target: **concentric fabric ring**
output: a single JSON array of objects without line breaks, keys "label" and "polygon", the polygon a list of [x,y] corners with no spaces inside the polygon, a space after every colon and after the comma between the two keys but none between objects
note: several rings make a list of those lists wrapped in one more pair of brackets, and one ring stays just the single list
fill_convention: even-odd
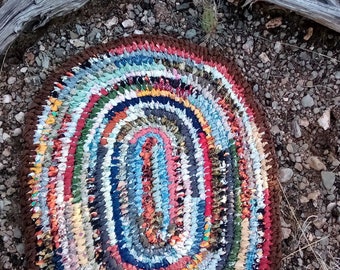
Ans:
[{"label": "concentric fabric ring", "polygon": [[264,117],[251,96],[249,88],[232,64],[224,60],[220,55],[186,42],[165,37],[140,36],[112,42],[103,46],[89,49],[72,59],[46,82],[26,116],[26,123],[23,180],[25,203],[28,268],[48,269],[278,269],[280,260],[279,201],[277,182],[277,167],[273,148]]}]

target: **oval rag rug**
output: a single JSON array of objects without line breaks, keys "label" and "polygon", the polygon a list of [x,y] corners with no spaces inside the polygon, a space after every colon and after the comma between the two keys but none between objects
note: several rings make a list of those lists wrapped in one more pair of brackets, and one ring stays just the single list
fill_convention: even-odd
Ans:
[{"label": "oval rag rug", "polygon": [[160,36],[140,36],[119,40],[87,50],[71,59],[45,83],[26,116],[25,144],[23,178],[25,198],[27,269],[202,269],[278,269],[280,260],[279,191],[277,184],[277,166],[273,146],[264,117],[252,97],[250,88],[232,63],[223,59],[221,55],[187,42]]}]

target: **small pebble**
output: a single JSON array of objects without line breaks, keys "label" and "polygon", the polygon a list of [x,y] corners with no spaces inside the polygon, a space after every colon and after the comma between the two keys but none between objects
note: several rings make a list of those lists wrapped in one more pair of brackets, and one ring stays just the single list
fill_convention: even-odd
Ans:
[{"label": "small pebble", "polygon": [[323,219],[319,220],[321,219],[317,219],[313,221],[314,226],[318,229],[320,230],[324,225],[325,224],[325,220]]},{"label": "small pebble", "polygon": [[300,119],[299,120],[299,124],[304,127],[308,127],[309,126],[309,122],[308,119],[304,118]]},{"label": "small pebble", "polygon": [[90,42],[94,42],[92,41],[96,40],[100,39],[101,35],[100,30],[96,28],[93,28],[90,33],[90,34],[87,35],[87,40]]},{"label": "small pebble", "polygon": [[70,39],[69,42],[76,47],[81,48],[79,47],[84,47],[85,45],[84,37],[79,38],[81,39]]},{"label": "small pebble", "polygon": [[18,239],[20,239],[22,237],[22,233],[19,227],[15,226],[17,227],[14,227],[13,232],[14,237]]},{"label": "small pebble", "polygon": [[189,29],[188,31],[187,29],[185,36],[187,39],[191,39],[196,36],[197,33],[195,29]]},{"label": "small pebble", "polygon": [[272,107],[274,110],[278,109],[278,102],[277,101],[273,101],[272,103]]},{"label": "small pebble", "polygon": [[302,98],[301,102],[302,106],[306,108],[308,107],[312,107],[314,105],[314,101],[312,97],[308,94]]},{"label": "small pebble", "polygon": [[282,232],[283,239],[288,239],[290,237],[291,233],[291,229],[289,228],[281,228],[281,232]]},{"label": "small pebble", "polygon": [[300,172],[303,170],[303,167],[301,163],[295,163],[294,168]]},{"label": "small pebble", "polygon": [[289,168],[280,168],[279,171],[279,178],[280,182],[285,183],[287,182],[292,178],[293,174],[293,170]]},{"label": "small pebble", "polygon": [[270,130],[273,135],[281,134],[279,133],[281,132],[278,126],[277,125],[273,125],[275,126],[272,126]]},{"label": "small pebble", "polygon": [[311,58],[310,57],[308,53],[304,51],[302,51],[299,55],[299,56],[302,60],[307,61]]},{"label": "small pebble", "polygon": [[142,35],[145,33],[141,30],[136,29],[135,31],[134,29],[134,34],[138,35]]},{"label": "small pebble", "polygon": [[295,153],[294,149],[292,145],[293,144],[288,144],[286,147],[287,151],[290,153]]},{"label": "small pebble", "polygon": [[8,84],[11,85],[15,83],[16,82],[16,78],[14,77],[9,77],[7,81]]},{"label": "small pebble", "polygon": [[82,36],[86,34],[86,30],[81,26],[82,25],[76,24],[76,30],[79,36],[80,35]]},{"label": "small pebble", "polygon": [[11,153],[9,149],[7,148],[5,148],[2,153],[3,156],[8,157],[12,154]]},{"label": "small pebble", "polygon": [[12,96],[7,94],[3,96],[2,101],[4,104],[7,104],[12,102]]},{"label": "small pebble", "polygon": [[40,52],[37,58],[36,59],[37,64],[45,69],[48,69],[50,64],[50,59],[49,55],[45,52]]},{"label": "small pebble", "polygon": [[22,132],[21,128],[15,128],[12,133],[12,136],[15,137],[19,136]]},{"label": "small pebble", "polygon": [[331,195],[327,195],[327,200],[330,201],[334,201],[336,198],[337,197],[333,194],[329,194]]},{"label": "small pebble", "polygon": [[336,79],[340,80],[340,71],[336,71],[338,72],[334,72],[336,73],[334,74]]},{"label": "small pebble", "polygon": [[325,169],[327,169],[325,165],[319,158],[320,157],[314,156],[310,156],[307,160],[307,165],[308,163],[309,167],[317,171],[327,170]]},{"label": "small pebble", "polygon": [[[321,246],[324,246],[325,247],[329,245],[329,238],[327,237],[325,237],[321,239],[320,242]],[[319,269],[319,266],[316,266],[316,269]]]},{"label": "small pebble", "polygon": [[321,174],[322,183],[325,188],[325,189],[330,190],[333,186],[335,182],[335,173],[334,173],[330,171],[322,171]]},{"label": "small pebble", "polygon": [[133,11],[129,11],[127,12],[127,16],[129,19],[133,19],[132,20],[136,18],[136,16],[134,12]]},{"label": "small pebble", "polygon": [[108,29],[111,29],[113,25],[114,26],[118,24],[118,18],[114,16],[114,17],[111,18],[107,20],[104,24]]},{"label": "small pebble", "polygon": [[270,60],[268,56],[265,52],[262,52],[259,56],[259,57],[262,62],[263,64],[264,62],[264,64],[269,62]]},{"label": "small pebble", "polygon": [[338,159],[334,158],[332,161],[332,166],[334,167],[338,167],[340,165],[340,161]]},{"label": "small pebble", "polygon": [[331,212],[336,206],[336,203],[334,202],[332,202],[328,204],[326,210],[327,208],[327,212]]},{"label": "small pebble", "polygon": [[6,269],[12,269],[12,264],[8,261],[6,261],[3,266],[5,270]]},{"label": "small pebble", "polygon": [[10,135],[5,132],[4,132],[2,136],[3,141],[7,141],[12,137]]},{"label": "small pebble", "polygon": [[190,3],[186,2],[182,4],[176,6],[176,10],[178,11],[182,11],[188,9],[189,9],[190,5]]},{"label": "small pebble", "polygon": [[20,112],[14,116],[17,122],[21,123],[25,122],[24,121],[25,114],[22,112]]},{"label": "small pebble", "polygon": [[300,202],[303,204],[308,203],[310,201],[309,198],[308,198],[305,196],[301,196],[300,198]]},{"label": "small pebble", "polygon": [[306,84],[307,87],[313,87],[313,81],[308,81]]},{"label": "small pebble", "polygon": [[280,53],[282,49],[282,45],[281,42],[277,41],[276,43],[275,41],[274,49],[276,53]]},{"label": "small pebble", "polygon": [[24,254],[25,250],[24,244],[22,243],[18,243],[16,246],[16,248],[19,254],[22,255]]},{"label": "small pebble", "polygon": [[59,58],[61,58],[65,56],[65,50],[62,48],[56,48],[55,51],[56,56]]},{"label": "small pebble", "polygon": [[20,70],[20,72],[25,73],[27,72],[28,68],[26,67],[22,67]]},{"label": "small pebble", "polygon": [[125,28],[130,28],[134,26],[134,21],[130,19],[126,19],[128,20],[124,20],[122,23],[122,26]]},{"label": "small pebble", "polygon": [[14,187],[10,187],[8,188],[6,193],[8,193],[6,194],[10,196],[13,195],[16,191],[16,189],[12,188]]},{"label": "small pebble", "polygon": [[72,31],[70,31],[69,34],[71,39],[77,39],[78,38],[78,34]]},{"label": "small pebble", "polygon": [[330,116],[331,116],[330,112],[330,108],[329,108],[327,109],[326,109],[322,115],[317,121],[320,127],[321,127],[325,130],[329,129],[330,127]]},{"label": "small pebble", "polygon": [[299,123],[297,119],[294,119],[291,124],[292,132],[291,130],[292,135],[296,138],[300,138],[302,135],[301,129]]},{"label": "small pebble", "polygon": [[308,199],[311,200],[315,201],[319,198],[320,194],[320,191],[318,190],[315,191],[308,194]]},{"label": "small pebble", "polygon": [[246,53],[250,54],[253,53],[254,42],[254,38],[250,36],[251,37],[247,37],[247,39],[246,44],[245,42],[242,46],[242,48]]}]

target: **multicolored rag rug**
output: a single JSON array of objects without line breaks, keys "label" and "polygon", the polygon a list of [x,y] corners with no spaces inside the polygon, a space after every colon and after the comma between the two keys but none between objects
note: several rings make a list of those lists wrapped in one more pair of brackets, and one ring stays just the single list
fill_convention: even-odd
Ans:
[{"label": "multicolored rag rug", "polygon": [[27,114],[23,173],[26,225],[28,269],[174,269],[278,269],[280,260],[279,191],[277,184],[277,167],[273,146],[264,117],[252,97],[250,88],[234,66],[218,54],[184,41],[158,36],[141,36],[115,41],[86,51],[70,60],[47,81]]}]

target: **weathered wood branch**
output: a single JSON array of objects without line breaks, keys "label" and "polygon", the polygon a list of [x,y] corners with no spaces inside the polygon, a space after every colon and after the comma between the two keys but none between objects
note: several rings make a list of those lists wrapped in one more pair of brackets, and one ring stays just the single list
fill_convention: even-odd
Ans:
[{"label": "weathered wood branch", "polygon": [[[65,15],[81,7],[90,0],[71,0],[67,1],[63,0],[7,0],[0,8],[0,56],[5,50],[24,29],[31,25],[33,30],[46,24],[50,20],[55,17]],[[35,22],[34,27],[31,22]]]},{"label": "weathered wood branch", "polygon": [[245,4],[252,4],[256,2],[263,1],[274,4],[293,11],[301,15],[317,22],[323,25],[340,33],[340,0],[328,0],[324,1],[312,0],[247,0]]}]

